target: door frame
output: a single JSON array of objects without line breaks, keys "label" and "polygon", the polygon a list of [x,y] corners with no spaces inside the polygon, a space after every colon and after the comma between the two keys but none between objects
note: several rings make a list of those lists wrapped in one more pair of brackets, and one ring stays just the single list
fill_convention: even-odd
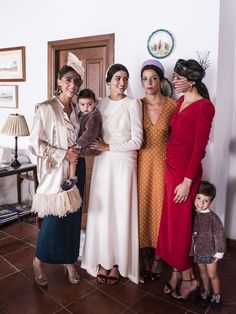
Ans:
[{"label": "door frame", "polygon": [[59,54],[61,50],[66,50],[84,48],[98,47],[105,46],[107,54],[106,52],[105,69],[114,62],[114,45],[115,33],[110,33],[112,34],[108,34],[93,36],[84,37],[62,40],[52,41],[48,42],[48,98],[51,98],[56,88],[57,75],[59,70]]}]

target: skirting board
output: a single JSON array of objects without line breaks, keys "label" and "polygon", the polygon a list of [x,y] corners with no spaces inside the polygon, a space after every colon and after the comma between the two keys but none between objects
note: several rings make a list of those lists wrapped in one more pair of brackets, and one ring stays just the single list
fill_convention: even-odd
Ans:
[{"label": "skirting board", "polygon": [[227,247],[232,247],[236,248],[236,240],[230,239],[228,238],[226,239]]}]

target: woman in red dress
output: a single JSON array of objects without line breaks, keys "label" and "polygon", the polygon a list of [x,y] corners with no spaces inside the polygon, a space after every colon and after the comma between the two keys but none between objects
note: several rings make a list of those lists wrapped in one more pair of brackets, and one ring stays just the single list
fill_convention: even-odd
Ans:
[{"label": "woman in red dress", "polygon": [[[177,93],[183,93],[183,95],[179,100],[177,107],[170,120],[171,132],[167,146],[167,154],[164,185],[164,197],[163,208],[157,245],[156,254],[167,263],[173,267],[173,271],[170,280],[166,284],[164,288],[164,293],[169,294],[178,299],[186,299],[192,291],[197,290],[198,284],[195,278],[192,269],[192,259],[189,255],[191,243],[192,221],[192,211],[194,200],[202,175],[202,169],[201,162],[204,157],[213,118],[215,112],[214,107],[209,99],[209,95],[206,87],[202,82],[205,72],[202,66],[195,60],[187,60],[179,59],[176,64],[174,69],[173,86]],[[181,277],[182,279],[181,284],[178,292],[176,292],[176,286]]]}]

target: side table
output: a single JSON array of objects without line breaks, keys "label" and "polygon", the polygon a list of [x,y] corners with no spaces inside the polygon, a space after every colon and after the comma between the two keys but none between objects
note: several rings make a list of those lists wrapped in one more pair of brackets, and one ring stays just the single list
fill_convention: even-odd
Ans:
[{"label": "side table", "polygon": [[[38,185],[37,174],[37,166],[30,163],[24,163],[26,164],[22,164],[19,168],[15,169],[10,166],[4,169],[0,170],[0,177],[4,177],[13,175],[17,175],[17,195],[18,203],[21,204],[21,184],[23,180],[29,180],[34,182],[34,187],[36,192],[36,190]],[[32,174],[29,174],[29,172],[32,172]]]}]

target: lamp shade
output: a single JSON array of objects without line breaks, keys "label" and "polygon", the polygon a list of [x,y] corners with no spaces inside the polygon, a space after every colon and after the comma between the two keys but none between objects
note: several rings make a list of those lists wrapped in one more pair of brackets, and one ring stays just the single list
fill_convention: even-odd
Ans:
[{"label": "lamp shade", "polygon": [[23,115],[15,114],[10,114],[7,119],[1,130],[1,134],[12,136],[27,136],[30,134],[29,131],[25,118]]}]

